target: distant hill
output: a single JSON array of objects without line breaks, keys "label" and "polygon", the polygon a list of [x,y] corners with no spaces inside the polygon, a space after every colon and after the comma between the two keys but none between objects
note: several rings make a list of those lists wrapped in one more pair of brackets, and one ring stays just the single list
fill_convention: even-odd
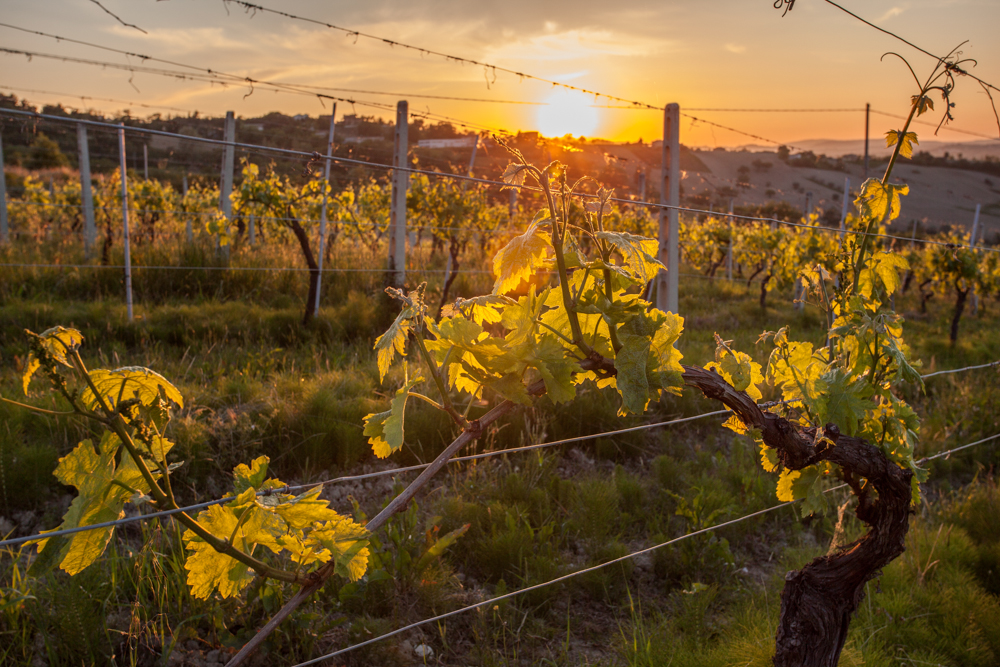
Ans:
[{"label": "distant hill", "polygon": [[[983,159],[989,157],[1000,158],[1000,139],[981,140],[961,142],[951,142],[928,139],[920,141],[916,150],[926,151],[939,158],[947,153],[951,156],[962,156],[967,159]],[[789,142],[789,147],[794,146],[793,152],[800,150],[807,150],[832,157],[842,157],[848,155],[864,155],[864,140],[805,139]],[[889,157],[892,149],[886,148],[883,136],[871,136],[869,143],[869,155],[880,157]],[[772,145],[748,144],[730,149],[732,151],[746,150],[756,152],[776,152],[776,146]],[[709,146],[704,150],[712,150]]]}]

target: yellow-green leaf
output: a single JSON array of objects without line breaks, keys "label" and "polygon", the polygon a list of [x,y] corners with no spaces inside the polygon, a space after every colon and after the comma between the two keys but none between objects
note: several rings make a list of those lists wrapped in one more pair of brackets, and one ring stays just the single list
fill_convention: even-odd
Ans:
[{"label": "yellow-green leaf", "polygon": [[412,308],[408,307],[403,309],[386,332],[379,336],[375,341],[374,348],[377,352],[377,363],[379,371],[380,382],[383,381],[397,352],[401,357],[406,357],[406,342],[408,334],[413,325],[412,318],[414,313]]},{"label": "yellow-green leaf", "polygon": [[[36,335],[29,331],[28,334],[36,337],[38,341],[50,356],[57,362],[68,367],[72,367],[66,358],[67,352],[83,343],[83,337],[80,332],[74,329],[57,326]],[[34,353],[29,353],[22,378],[23,392],[27,395],[30,382],[34,374],[40,367],[40,363]]]},{"label": "yellow-green leaf", "polygon": [[780,475],[777,487],[777,499],[785,502],[806,498],[810,489],[819,477],[819,470],[813,466],[800,470],[783,470]]},{"label": "yellow-green leaf", "polygon": [[855,202],[862,219],[880,222],[888,216],[888,221],[894,220],[900,214],[900,197],[907,194],[909,190],[908,185],[897,185],[891,184],[884,186],[876,179],[872,178],[867,180],[862,186],[861,192]]},{"label": "yellow-green leaf", "polygon": [[336,571],[351,581],[357,581],[366,572],[369,555],[368,542],[368,533],[363,526],[343,516],[339,521],[332,521],[322,527],[312,531],[307,542],[321,546],[332,553],[336,563]]},{"label": "yellow-green leaf", "polygon": [[597,232],[596,238],[609,242],[622,256],[629,272],[637,279],[643,282],[651,280],[665,266],[657,259],[658,249],[658,244],[657,240],[622,232]]},{"label": "yellow-green leaf", "polygon": [[[232,557],[219,552],[192,531],[188,529],[183,535],[183,542],[190,553],[184,565],[188,572],[187,581],[195,598],[207,599],[216,587],[223,598],[234,597],[253,580],[254,575],[246,565]],[[242,523],[233,510],[227,506],[215,505],[199,513],[197,521],[219,539],[230,539],[233,547],[251,555],[255,544],[250,536],[259,526],[259,519],[253,514]]]},{"label": "yellow-green leaf", "polygon": [[364,418],[365,427],[362,433],[367,436],[375,454],[379,458],[385,458],[402,447],[404,434],[404,418],[405,408],[410,389],[424,379],[420,377],[412,379],[397,391],[391,402],[390,410],[382,413],[370,414]]},{"label": "yellow-green leaf", "polygon": [[731,414],[727,420],[721,425],[741,435],[748,433],[748,429],[741,419],[735,414]]},{"label": "yellow-green leaf", "polygon": [[762,443],[760,445],[761,464],[763,469],[767,472],[772,473],[777,470],[780,463],[777,450]]},{"label": "yellow-green leaf", "polygon": [[497,277],[492,293],[496,295],[504,294],[516,288],[522,281],[530,278],[538,267],[543,266],[545,258],[551,248],[550,234],[539,227],[548,220],[545,214],[539,214],[523,234],[512,239],[494,258],[493,267],[494,273]]},{"label": "yellow-green leaf", "polygon": [[[113,411],[120,400],[138,399],[143,406],[152,406],[162,398],[183,407],[183,397],[177,389],[159,373],[143,367],[124,367],[114,370],[96,369],[88,373],[99,394]],[[88,388],[81,394],[81,401],[92,410],[99,404],[92,391]]]},{"label": "yellow-green leaf", "polygon": [[264,481],[269,463],[269,457],[265,456],[260,456],[252,462],[251,467],[244,464],[237,465],[233,472],[235,491],[240,494],[249,489],[256,489],[260,488]]}]

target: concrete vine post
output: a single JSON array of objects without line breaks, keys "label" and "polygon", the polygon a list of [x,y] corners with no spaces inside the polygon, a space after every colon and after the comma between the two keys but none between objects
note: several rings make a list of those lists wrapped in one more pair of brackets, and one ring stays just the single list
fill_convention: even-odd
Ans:
[{"label": "concrete vine post", "polygon": [[93,252],[93,248],[96,241],[96,227],[92,192],[87,127],[82,123],[78,123],[77,128],[79,155],[79,167],[81,187],[81,197],[83,206],[84,220],[83,239],[86,259],[90,259]]},{"label": "concrete vine post", "polygon": [[334,103],[332,108],[328,138],[324,171],[323,192],[318,244],[317,271],[315,301],[313,305],[314,315],[318,316],[320,305],[321,283],[324,259],[324,248],[326,239],[328,196],[327,190],[329,186],[331,163],[334,142],[335,130],[336,104]]},{"label": "concrete vine post", "polygon": [[[226,143],[223,150],[223,156],[220,195],[220,209],[226,220],[227,224],[231,222],[232,216],[232,204],[231,197],[234,180],[234,170],[235,152],[234,148],[235,136],[235,119],[233,111],[227,111],[224,129],[224,139]],[[222,246],[219,236],[216,236],[216,246],[220,254],[228,260],[229,254],[228,245]]]},{"label": "concrete vine post", "polygon": [[389,268],[394,286],[401,286],[406,282],[406,243],[407,239],[406,200],[409,179],[407,153],[408,155],[408,104],[406,100],[398,102],[394,142],[392,190],[389,238]]},{"label": "concrete vine post", "polygon": [[118,132],[121,181],[122,210],[123,218],[123,234],[124,256],[126,303],[128,320],[133,322],[133,305],[129,223],[126,158],[124,124],[121,124]]},{"label": "concrete vine post", "polygon": [[680,171],[679,164],[679,125],[680,119],[679,104],[671,103],[666,106],[664,114],[664,131],[661,158],[660,204],[672,207],[659,209],[659,246],[658,259],[667,267],[656,275],[656,307],[662,311],[678,313],[679,257],[679,214],[677,208],[679,204]]}]

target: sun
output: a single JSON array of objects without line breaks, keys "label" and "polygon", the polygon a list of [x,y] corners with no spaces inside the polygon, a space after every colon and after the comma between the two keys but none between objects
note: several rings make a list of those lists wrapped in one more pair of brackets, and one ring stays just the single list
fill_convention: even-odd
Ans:
[{"label": "sun", "polygon": [[592,136],[598,125],[599,120],[597,109],[592,106],[593,102],[591,97],[574,91],[566,90],[557,90],[544,101],[548,105],[540,107],[537,118],[539,130],[542,135],[550,137],[559,137],[569,134],[576,136]]}]

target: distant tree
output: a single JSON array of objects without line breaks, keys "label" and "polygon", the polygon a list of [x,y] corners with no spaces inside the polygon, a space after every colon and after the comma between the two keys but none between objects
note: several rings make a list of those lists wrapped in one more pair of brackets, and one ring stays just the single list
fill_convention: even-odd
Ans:
[{"label": "distant tree", "polygon": [[28,157],[25,166],[30,169],[42,169],[59,167],[68,165],[69,161],[59,148],[57,144],[43,133],[39,133],[29,148]]},{"label": "distant tree", "polygon": [[788,147],[784,145],[780,145],[777,150],[777,158],[783,161],[787,161],[790,155],[790,151]]}]

